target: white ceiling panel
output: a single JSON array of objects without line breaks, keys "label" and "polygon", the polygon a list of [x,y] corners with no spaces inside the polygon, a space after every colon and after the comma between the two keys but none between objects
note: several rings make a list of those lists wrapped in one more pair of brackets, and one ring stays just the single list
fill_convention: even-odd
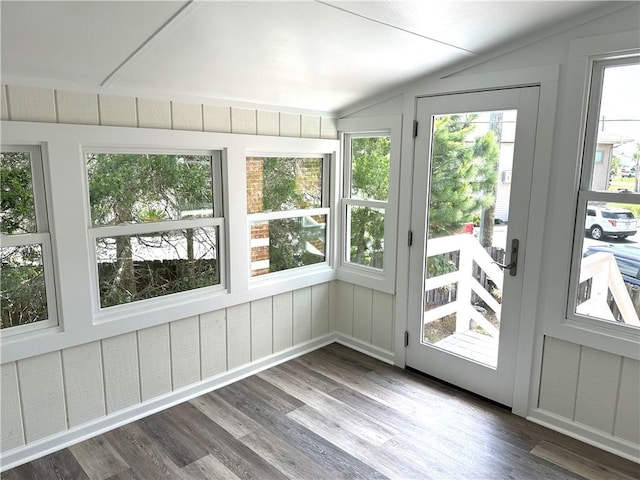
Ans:
[{"label": "white ceiling panel", "polygon": [[125,67],[114,80],[113,85],[130,88],[146,88],[159,91],[189,91],[192,95],[234,99],[251,102],[259,102],[324,111],[331,111],[395,83],[417,76],[429,68],[435,68],[453,60],[459,60],[468,54],[444,45],[343,12],[319,3],[303,2],[207,2],[199,5],[177,26],[154,42],[153,46]]},{"label": "white ceiling panel", "polygon": [[177,99],[208,99],[306,110],[334,112],[398,84],[435,71],[536,31],[546,31],[554,24],[614,2],[584,1],[502,1],[422,0],[346,1],[332,0],[259,1],[162,1],[158,0],[136,1],[0,1],[1,69],[2,83],[46,86],[50,88],[76,88],[87,91]]},{"label": "white ceiling panel", "polygon": [[597,5],[594,1],[431,1],[420,0],[348,1],[320,0],[324,4],[423,36],[428,38],[446,43],[472,52],[479,53],[500,43],[526,35],[536,30],[592,9]]},{"label": "white ceiling panel", "polygon": [[64,80],[72,84],[84,84],[96,86],[182,7],[186,1],[146,2],[142,1],[112,2],[82,1],[4,1],[0,3],[2,81],[25,78]]}]

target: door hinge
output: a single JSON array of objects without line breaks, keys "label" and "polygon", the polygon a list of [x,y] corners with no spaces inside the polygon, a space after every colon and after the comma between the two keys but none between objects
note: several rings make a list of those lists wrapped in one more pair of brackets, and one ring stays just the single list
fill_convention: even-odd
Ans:
[{"label": "door hinge", "polygon": [[415,139],[418,135],[418,121],[416,120],[414,120],[413,125],[413,136]]},{"label": "door hinge", "polygon": [[408,246],[412,246],[413,240],[413,234],[411,230],[408,233]]},{"label": "door hinge", "polygon": [[406,331],[404,333],[404,346],[407,347],[409,343],[409,333],[410,332]]}]

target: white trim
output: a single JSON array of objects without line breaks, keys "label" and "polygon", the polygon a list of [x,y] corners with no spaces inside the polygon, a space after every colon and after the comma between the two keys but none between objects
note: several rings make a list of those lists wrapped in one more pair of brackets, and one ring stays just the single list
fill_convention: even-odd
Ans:
[{"label": "white trim", "polygon": [[[412,185],[414,175],[413,154],[415,142],[409,122],[416,118],[418,98],[429,95],[460,93],[473,91],[494,90],[524,86],[540,86],[540,94],[531,197],[531,204],[528,223],[527,258],[543,258],[546,214],[546,207],[549,195],[549,173],[551,169],[560,66],[553,64],[540,67],[532,67],[467,75],[445,79],[429,77],[416,81],[405,87],[404,114],[407,120],[402,139],[403,155],[401,176],[403,185]],[[531,400],[537,393],[536,380],[539,376],[541,363],[533,361],[541,356],[542,342],[537,341],[536,330],[541,308],[538,298],[540,292],[541,262],[527,262],[527,277],[524,281],[525,287],[532,290],[523,299],[520,329],[517,340],[521,343],[516,363],[516,378],[514,386],[513,412],[524,416],[532,404],[536,404]],[[399,217],[397,259],[398,257],[397,289],[399,293],[395,309],[395,352],[397,365],[404,366],[406,359],[406,351],[403,340],[408,326],[408,296],[409,282],[410,248],[405,240],[408,230],[415,230],[411,224],[412,212],[412,190],[405,188],[400,192],[399,208],[404,214]]]},{"label": "white trim", "polygon": [[586,443],[634,462],[640,464],[640,449],[638,445],[628,441],[611,435],[583,424],[578,423],[566,418],[545,410],[539,409],[533,409],[525,419]]},{"label": "white trim", "polygon": [[[558,126],[555,136],[554,159],[568,160],[555,163],[553,180],[557,187],[548,193],[556,207],[549,212],[545,230],[546,244],[555,246],[542,255],[546,278],[553,278],[556,286],[540,285],[539,316],[542,320],[541,330],[546,335],[563,340],[631,358],[639,359],[638,340],[640,332],[636,329],[610,324],[606,322],[568,318],[570,291],[572,257],[580,254],[575,248],[574,228],[584,224],[584,219],[578,217],[577,206],[580,176],[585,145],[588,94],[590,86],[593,61],[626,55],[640,49],[640,29],[626,31],[571,40],[568,57],[565,92],[562,107],[557,110]],[[590,192],[589,199],[630,199],[624,194]],[[601,322],[602,328],[593,324]]]},{"label": "white trim", "polygon": [[16,335],[24,335],[23,338],[27,338],[33,333],[58,326],[60,321],[57,286],[57,271],[53,251],[54,240],[51,231],[50,212],[48,190],[48,166],[46,153],[41,146],[35,142],[25,142],[27,145],[1,145],[1,152],[28,153],[29,157],[31,180],[31,186],[36,224],[36,232],[20,234],[0,234],[0,247],[15,247],[39,244],[41,248],[42,262],[47,306],[47,319],[32,323],[8,328],[0,332],[0,340]]},{"label": "white trim", "polygon": [[[402,157],[402,133],[403,119],[402,115],[342,118],[337,121],[344,158],[343,166],[341,170],[342,180],[341,187],[337,190],[341,193],[340,208],[337,216],[340,227],[336,245],[339,250],[337,265],[337,279],[390,294],[396,293],[396,265],[398,234],[397,229],[399,218],[400,173]],[[350,146],[346,145],[349,138],[390,136],[390,158],[388,199],[386,201],[351,198],[350,176],[351,172]],[[346,261],[346,252],[349,247],[350,227],[347,223],[347,205],[352,205],[384,209],[384,236],[383,269],[369,267]]]},{"label": "white trim", "polygon": [[[54,261],[59,327],[3,338],[0,358],[2,363],[18,360],[236,305],[272,295],[331,281],[336,278],[331,242],[335,229],[334,216],[328,217],[327,262],[314,268],[305,267],[292,274],[281,276],[275,275],[266,282],[249,284],[250,258],[245,189],[247,152],[267,151],[287,155],[291,152],[319,152],[329,162],[332,181],[339,148],[338,140],[264,136],[222,133],[120,127],[2,121],[0,125],[4,142],[8,145],[41,145],[45,166],[49,223]],[[226,255],[221,258],[220,275],[226,286],[216,292],[207,289],[183,292],[175,298],[159,297],[141,309],[132,304],[129,312],[108,317],[118,321],[100,321],[93,309],[91,238],[98,231],[90,228],[83,150],[86,145],[108,149],[168,151],[221,151],[222,170],[226,181],[223,187],[225,228],[220,227],[220,240]],[[335,205],[334,186],[327,194],[327,209]]]},{"label": "white trim", "polygon": [[328,207],[320,207],[316,208],[277,211],[261,213],[252,213],[247,215],[249,223],[260,222],[264,222],[270,220],[297,218],[312,216],[318,216],[322,215],[329,216],[331,209]]},{"label": "white trim", "polygon": [[202,227],[220,227],[224,225],[224,218],[220,217],[206,217],[199,218],[142,223],[104,226],[97,226],[89,229],[89,237],[94,240],[100,238],[122,236],[140,235],[166,232],[175,230],[199,228]]},{"label": "white trim", "polygon": [[3,453],[1,459],[0,471],[5,471],[119,427],[210,392],[277,365],[336,342],[336,335],[332,333],[295,346],[264,358],[188,386],[154,398],[67,430]]},{"label": "white trim", "polygon": [[394,353],[388,350],[376,346],[356,338],[339,332],[335,332],[335,342],[367,355],[390,365],[396,365]]}]

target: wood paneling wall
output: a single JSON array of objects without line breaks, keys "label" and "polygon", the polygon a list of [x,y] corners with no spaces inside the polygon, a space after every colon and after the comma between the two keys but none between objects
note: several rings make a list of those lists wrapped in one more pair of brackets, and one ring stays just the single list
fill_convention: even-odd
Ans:
[{"label": "wood paneling wall", "polygon": [[[179,389],[332,332],[336,322],[331,318],[336,292],[344,289],[353,292],[361,288],[341,282],[339,287],[331,282],[260,299],[225,309],[187,318],[86,344],[2,365],[2,425],[2,452],[8,451]],[[360,320],[368,334],[363,336],[376,338],[378,347],[389,348],[392,343],[392,296],[364,289],[362,297],[368,299],[363,311],[372,312],[372,302],[377,302],[376,314]],[[390,317],[381,320],[386,310]],[[357,298],[351,297],[351,306]]]},{"label": "wood paneling wall", "polygon": [[60,123],[169,129],[293,137],[337,139],[336,118],[226,106],[185,103],[142,98],[72,92],[42,88],[11,85],[2,85],[0,114],[2,120]]},{"label": "wood paneling wall", "polygon": [[335,306],[335,329],[342,334],[356,338],[366,344],[370,344],[383,350],[392,352],[394,348],[395,311],[394,306],[395,296],[342,281],[336,281]]},{"label": "wood paneling wall", "polygon": [[635,444],[640,444],[640,362],[627,358],[546,336],[544,347],[543,362],[538,407],[572,421]]}]

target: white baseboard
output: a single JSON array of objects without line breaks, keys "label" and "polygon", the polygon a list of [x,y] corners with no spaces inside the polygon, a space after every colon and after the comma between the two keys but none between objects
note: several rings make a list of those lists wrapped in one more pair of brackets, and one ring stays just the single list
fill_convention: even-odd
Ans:
[{"label": "white baseboard", "polygon": [[377,359],[388,364],[395,365],[395,354],[392,352],[373,345],[351,336],[346,335],[337,331],[335,334],[335,342],[343,345]]},{"label": "white baseboard", "polygon": [[274,366],[338,341],[334,332],[329,334],[295,346],[264,358],[188,386],[173,391],[163,395],[118,411],[108,415],[8,451],[0,454],[0,472],[2,472],[57,451],[152,414],[225,386]]},{"label": "white baseboard", "polygon": [[596,429],[542,409],[534,409],[530,413],[527,419],[533,422],[611,453],[632,461],[636,463],[640,463],[640,446],[629,441],[608,434]]}]

